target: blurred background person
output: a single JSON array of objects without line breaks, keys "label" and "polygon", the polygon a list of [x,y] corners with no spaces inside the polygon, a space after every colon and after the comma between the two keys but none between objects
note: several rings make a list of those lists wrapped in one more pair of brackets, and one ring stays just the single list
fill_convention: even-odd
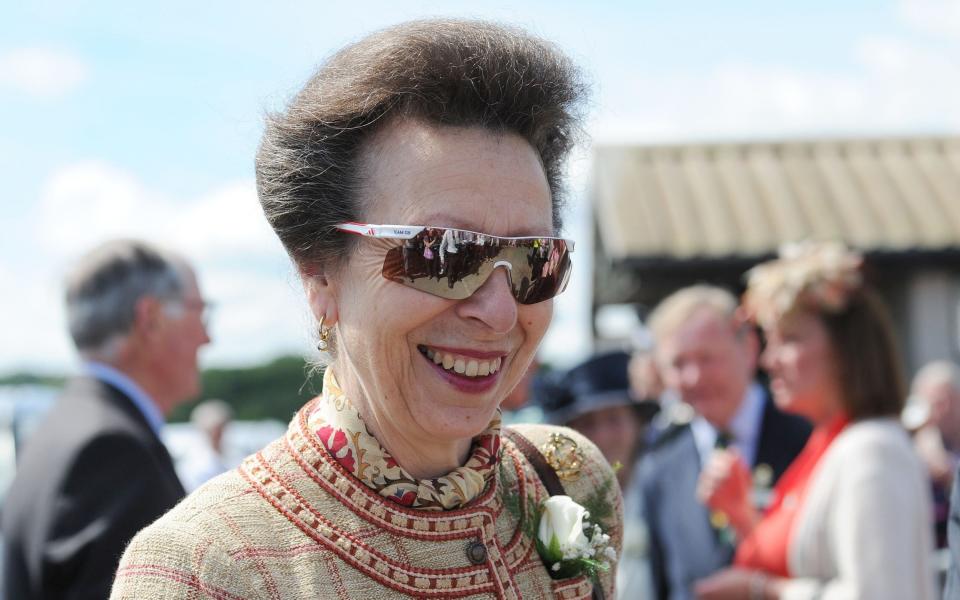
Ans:
[{"label": "blurred background person", "polygon": [[210,479],[229,469],[224,457],[223,440],[224,434],[234,417],[233,410],[228,403],[219,399],[209,399],[200,403],[191,412],[190,421],[201,438],[177,465],[180,477],[187,492],[191,492]]},{"label": "blurred background person", "polygon": [[533,387],[535,379],[540,369],[540,365],[537,359],[534,358],[520,381],[501,403],[501,409],[507,411],[517,411],[527,406],[533,391]]},{"label": "blurred background person", "polygon": [[[537,404],[542,407],[546,420],[552,424],[567,426],[581,433],[595,443],[609,463],[615,467],[618,485],[624,490],[628,485],[633,465],[642,442],[643,414],[632,393],[628,372],[631,355],[625,352],[615,351],[596,355],[566,371],[542,373],[537,379],[535,390]],[[625,497],[623,544],[617,570],[617,598],[649,598],[650,584],[647,532],[638,509],[631,509]]]},{"label": "blurred background person", "polygon": [[641,437],[642,424],[636,404],[631,397],[627,371],[630,355],[624,352],[611,352],[592,357],[568,371],[553,374],[552,383],[544,386],[540,392],[543,396],[539,399],[543,406],[546,420],[551,424],[567,426],[581,433],[595,443],[609,463],[617,469],[617,480],[623,488],[627,482]]},{"label": "blurred background person", "polygon": [[960,463],[960,367],[948,361],[936,361],[925,365],[917,372],[912,382],[909,400],[911,409],[922,415],[922,425],[914,432],[914,445],[929,474],[933,495],[937,547],[942,548],[947,546],[947,523],[949,512],[949,499],[955,471]]},{"label": "blurred background person", "polygon": [[740,539],[733,568],[718,573],[696,585],[699,599],[843,598],[869,600],[928,600],[935,597],[929,493],[923,468],[898,417],[904,407],[905,391],[891,322],[881,301],[863,281],[859,257],[837,244],[802,244],[785,248],[780,257],[751,270],[744,304],[747,311],[762,326],[768,340],[762,363],[771,375],[771,388],[779,407],[807,418],[816,426],[807,445],[777,485],[769,508],[763,516],[749,503],[750,475],[741,457],[731,453],[716,459],[705,469],[700,494],[711,507],[727,514]]},{"label": "blurred background person", "polygon": [[664,386],[655,362],[655,357],[652,349],[635,350],[631,355],[628,365],[628,375],[631,393],[638,403],[643,402],[658,402],[664,390]]},{"label": "blurred background person", "polygon": [[657,367],[652,334],[643,326],[637,328],[631,336],[631,354],[628,366],[628,375],[631,393],[643,422],[646,426],[663,410],[664,406],[672,407],[676,398],[675,394],[667,394],[662,378]]},{"label": "blurred background person", "polygon": [[650,559],[656,597],[677,600],[693,598],[693,583],[731,563],[734,550],[725,514],[709,511],[696,496],[699,474],[719,447],[732,447],[755,471],[756,484],[761,492],[774,483],[804,445],[810,428],[803,419],[781,413],[755,378],[759,342],[754,329],[738,318],[736,298],[726,290],[701,284],[679,290],[665,299],[652,313],[649,321],[655,340],[655,355],[662,379],[692,411],[675,410],[666,428],[653,434],[653,446],[641,458],[626,497],[640,496],[641,500],[629,500],[628,505],[641,507],[650,533]]},{"label": "blurred background person", "polygon": [[5,598],[12,599],[106,598],[122,551],[136,532],[175,505],[185,494],[160,435],[167,413],[199,392],[197,350],[210,341],[203,318],[205,303],[193,271],[184,260],[139,241],[121,240],[101,245],[81,258],[66,280],[66,308],[70,333],[83,361],[83,373],[69,381],[64,392],[28,441],[3,510]]}]

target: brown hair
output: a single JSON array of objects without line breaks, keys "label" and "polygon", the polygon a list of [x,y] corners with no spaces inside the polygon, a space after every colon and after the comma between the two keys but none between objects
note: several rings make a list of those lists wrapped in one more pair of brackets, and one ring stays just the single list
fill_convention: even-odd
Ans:
[{"label": "brown hair", "polygon": [[861,270],[862,257],[835,242],[805,242],[786,246],[782,249],[780,258],[763,263],[747,273],[748,285],[743,302],[745,311],[766,328],[798,311],[807,311],[819,317],[825,326],[839,365],[837,371],[844,407],[849,417],[855,420],[871,417],[899,415],[905,403],[906,390],[891,318],[881,299],[864,281]]},{"label": "brown hair", "polygon": [[882,416],[898,416],[904,407],[906,394],[905,380],[899,359],[892,321],[886,308],[879,296],[871,289],[865,287],[851,295],[846,309],[836,313],[820,311],[819,316],[826,327],[837,361],[843,403],[849,417],[854,420]]},{"label": "brown hair", "polygon": [[554,229],[560,230],[561,165],[571,147],[579,118],[574,110],[585,89],[572,63],[553,45],[517,29],[480,21],[423,20],[409,22],[377,32],[337,52],[317,71],[284,111],[269,115],[256,159],[258,193],[265,215],[290,255],[301,266],[327,263],[345,257],[354,236],[337,235],[335,224],[361,220],[362,208],[357,200],[363,184],[362,160],[365,144],[375,132],[397,118],[416,119],[441,126],[480,127],[496,133],[515,132],[531,144],[541,159],[553,200]]}]

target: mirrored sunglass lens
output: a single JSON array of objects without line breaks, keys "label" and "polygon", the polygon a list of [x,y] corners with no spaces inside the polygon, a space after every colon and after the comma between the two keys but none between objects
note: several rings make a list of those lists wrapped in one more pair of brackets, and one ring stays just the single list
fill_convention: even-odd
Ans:
[{"label": "mirrored sunglass lens", "polygon": [[487,253],[496,251],[495,247],[474,245],[456,230],[427,229],[410,240],[405,240],[401,246],[390,250],[386,254],[383,269],[383,277],[428,293],[450,299],[462,299],[468,297],[478,288],[477,281],[480,269],[484,264],[483,256]]},{"label": "mirrored sunglass lens", "polygon": [[465,299],[481,287],[501,260],[510,265],[509,273],[514,297],[522,304],[533,304],[549,299],[563,290],[569,275],[570,262],[565,243],[561,240],[525,240],[519,245],[501,246],[488,236],[455,230],[428,229],[386,253],[382,273],[385,278],[431,294],[450,299]]},{"label": "mirrored sunglass lens", "polygon": [[571,264],[565,243],[561,240],[545,240],[528,247],[507,248],[504,253],[510,255],[510,261],[513,266],[512,272],[513,294],[520,304],[535,304],[554,297],[564,289]]}]

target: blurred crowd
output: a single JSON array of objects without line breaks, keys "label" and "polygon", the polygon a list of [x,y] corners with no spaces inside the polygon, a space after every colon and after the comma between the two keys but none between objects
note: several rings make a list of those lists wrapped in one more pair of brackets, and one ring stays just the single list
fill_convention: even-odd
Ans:
[{"label": "blurred crowd", "polygon": [[[654,308],[620,348],[600,352],[567,370],[555,370],[535,362],[501,406],[509,423],[535,419],[571,428],[590,438],[614,469],[624,502],[624,538],[617,585],[619,598],[693,599],[846,597],[932,598],[957,593],[949,547],[952,496],[960,457],[960,366],[941,359],[921,367],[906,387],[889,316],[861,272],[861,257],[839,246],[810,244],[749,271],[744,296],[706,284],[677,289]],[[31,560],[31,540],[45,521],[36,512],[56,500],[44,486],[51,468],[69,468],[80,477],[66,496],[75,497],[72,507],[111,526],[95,537],[97,544],[120,546],[138,528],[208,480],[232,467],[224,458],[223,438],[234,416],[230,404],[216,398],[199,403],[190,415],[196,436],[188,451],[150,456],[140,456],[115,440],[114,428],[130,428],[155,444],[163,416],[197,392],[196,348],[208,342],[203,314],[207,305],[190,267],[180,258],[133,241],[119,241],[98,248],[82,263],[68,291],[72,331],[84,358],[85,374],[66,389],[80,413],[57,409],[36,437],[60,439],[59,446],[34,444],[21,461],[16,485],[3,510],[8,553],[7,574],[30,568],[8,560]],[[97,478],[134,483],[148,495],[135,497],[137,521],[112,499],[104,504]],[[149,388],[162,414],[147,404],[141,415],[117,408],[111,392],[98,381],[107,381],[136,398]],[[112,297],[135,280],[161,297],[170,286],[171,303],[150,307],[136,296]],[[56,454],[92,436],[104,437],[102,454],[64,459]],[[84,518],[70,517],[60,537],[65,545],[91,536]],[[133,333],[120,344],[110,331],[117,314],[131,314]],[[108,587],[113,565],[105,565],[97,579],[83,583],[91,589]],[[108,271],[117,282],[85,277],[85,270]],[[69,552],[58,569],[71,569]],[[182,354],[187,360],[170,372]]]},{"label": "blurred crowd", "polygon": [[622,348],[601,351],[569,369],[552,369],[533,358],[554,314],[552,300],[568,286],[575,243],[559,236],[563,165],[580,129],[577,106],[587,88],[571,61],[552,43],[496,23],[436,19],[399,24],[356,41],[325,60],[285,110],[269,114],[255,160],[258,200],[301,280],[323,373],[322,391],[297,409],[288,427],[236,466],[224,448],[234,415],[228,398],[204,400],[190,414],[196,443],[186,453],[173,450],[165,420],[202,393],[197,353],[209,343],[209,302],[187,258],[136,239],[112,240],[79,257],[65,279],[65,320],[81,364],[16,456],[16,474],[2,505],[2,590],[8,599],[102,598],[533,598],[697,600],[960,600],[960,368],[945,357],[922,367],[908,383],[892,320],[859,255],[837,242],[797,242],[743,274],[743,293],[707,284],[665,288]]},{"label": "blurred crowd", "polygon": [[[535,362],[501,406],[508,422],[541,421],[572,428],[590,439],[614,468],[624,502],[624,542],[617,575],[618,598],[692,599],[840,597],[854,589],[892,598],[932,598],[957,593],[949,548],[951,503],[960,457],[960,366],[941,359],[921,367],[906,387],[888,315],[860,271],[861,258],[839,246],[809,245],[750,271],[742,298],[723,288],[698,284],[675,291],[651,311],[619,348],[599,352],[569,369],[559,370]],[[148,409],[141,414],[116,414],[108,388],[81,390],[76,386],[106,380],[138,397],[148,386],[165,414],[197,392],[196,349],[208,341],[202,314],[207,304],[186,261],[136,242],[121,240],[96,249],[81,266],[68,296],[73,334],[81,348],[86,376],[70,383],[65,396],[101,398],[78,415],[59,409],[36,436],[56,436],[67,449],[72,438],[111,437],[113,427],[130,427],[153,440],[163,417]],[[142,457],[104,440],[104,456],[74,457],[68,463],[87,483],[75,483],[76,508],[113,523],[114,532],[101,531],[96,543],[121,545],[138,527],[231,466],[224,457],[223,438],[234,416],[228,402],[213,398],[198,404],[189,417],[194,436],[187,450],[172,449],[176,478],[165,453]],[[50,470],[67,464],[37,443],[20,463],[17,486],[4,507],[4,533],[18,560],[30,560],[31,528],[44,524],[34,513],[54,499],[42,488]],[[147,497],[138,496],[137,521],[129,521],[120,505],[97,503],[100,488],[89,483],[93,473],[128,483],[141,479],[153,482]],[[107,302],[112,287],[139,276],[148,290],[172,286],[173,304],[141,309],[137,294]],[[120,346],[110,334],[110,317],[93,309],[119,314],[133,312],[134,334]],[[84,269],[102,269],[105,262],[120,283],[84,278]],[[65,544],[90,535],[87,526],[61,532]],[[173,374],[166,371],[183,352],[194,359]],[[105,565],[101,579],[84,585],[105,589],[113,570]],[[30,567],[7,563],[7,573]]]},{"label": "blurred crowd", "polygon": [[[593,440],[615,468],[624,497],[626,530],[618,577],[618,597],[680,600],[687,598],[939,597],[949,571],[948,529],[951,491],[960,458],[960,367],[944,359],[927,364],[915,374],[907,392],[890,321],[881,302],[861,275],[860,257],[839,247],[809,245],[750,272],[743,298],[717,287],[697,285],[676,291],[650,312],[622,349],[599,353],[567,371],[539,371],[529,384],[531,396],[549,422],[573,428]],[[948,586],[945,598],[960,591]]]}]

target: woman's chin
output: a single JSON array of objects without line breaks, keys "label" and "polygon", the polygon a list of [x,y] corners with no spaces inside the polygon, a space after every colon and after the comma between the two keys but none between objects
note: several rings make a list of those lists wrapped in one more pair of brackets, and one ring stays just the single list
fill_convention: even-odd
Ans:
[{"label": "woman's chin", "polygon": [[467,440],[475,438],[487,429],[496,411],[496,406],[480,406],[466,407],[451,405],[439,404],[435,401],[423,407],[417,420],[424,431],[432,437],[453,442],[461,440]]},{"label": "woman's chin", "polygon": [[810,418],[808,414],[809,411],[805,409],[804,403],[797,395],[786,390],[773,390],[773,396],[774,404],[782,411],[788,413],[805,417]]}]

